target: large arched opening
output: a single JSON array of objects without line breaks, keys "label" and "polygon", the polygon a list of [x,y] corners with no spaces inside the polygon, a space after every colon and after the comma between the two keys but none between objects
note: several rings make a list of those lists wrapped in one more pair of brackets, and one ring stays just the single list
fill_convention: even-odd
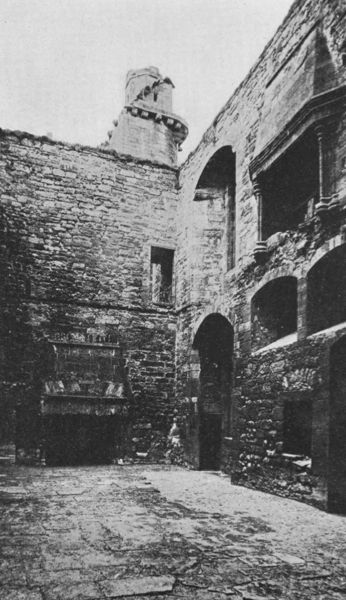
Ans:
[{"label": "large arched opening", "polygon": [[334,249],[320,259],[309,271],[307,281],[308,285],[307,292],[307,330],[309,334],[325,329],[346,321],[346,245],[342,245]]},{"label": "large arched opening", "polygon": [[331,348],[330,359],[330,385],[329,438],[328,493],[328,510],[341,514],[346,514],[346,336],[342,336]]},{"label": "large arched opening", "polygon": [[233,356],[233,343],[234,335],[233,328],[226,318],[219,314],[214,313],[204,319],[197,332],[193,344],[193,349],[198,350],[200,363],[199,410],[199,469],[204,470],[219,470],[221,463],[221,447],[223,432],[230,420],[231,400],[231,391]]},{"label": "large arched opening", "polygon": [[[194,201],[207,203],[210,211],[210,218],[213,222],[213,229],[215,229],[217,222],[225,220],[226,250],[226,256],[227,270],[232,269],[235,265],[236,229],[236,200],[235,196],[236,178],[236,156],[231,146],[225,146],[218,149],[210,159],[204,168],[200,176],[195,189]],[[221,213],[218,218],[218,207],[221,208]]]},{"label": "large arched opening", "polygon": [[297,279],[292,276],[279,277],[267,283],[256,292],[252,299],[251,306],[251,335],[252,349],[257,350],[270,344],[280,339],[293,334],[297,331]]}]

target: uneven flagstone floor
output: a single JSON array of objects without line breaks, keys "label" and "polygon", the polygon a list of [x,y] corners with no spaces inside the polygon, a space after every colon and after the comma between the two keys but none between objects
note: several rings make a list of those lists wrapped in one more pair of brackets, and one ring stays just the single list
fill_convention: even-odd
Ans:
[{"label": "uneven flagstone floor", "polygon": [[[116,598],[119,594],[138,593],[128,597],[146,599],[183,598],[192,600],[280,598],[305,599],[346,599],[346,517],[330,515],[303,504],[231,485],[228,478],[215,473],[186,471],[178,467],[146,466],[127,466],[48,468],[2,467],[0,471],[0,600],[63,600]],[[164,592],[154,593],[162,583]],[[152,595],[137,595],[152,590]]]}]

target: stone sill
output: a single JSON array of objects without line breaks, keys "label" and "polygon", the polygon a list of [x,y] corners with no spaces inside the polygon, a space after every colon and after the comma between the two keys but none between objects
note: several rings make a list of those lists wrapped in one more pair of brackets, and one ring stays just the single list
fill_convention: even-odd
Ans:
[{"label": "stone sill", "polygon": [[346,328],[346,321],[343,322],[330,327],[323,330],[320,330],[314,333],[307,336],[308,339],[314,338],[320,336],[327,336],[342,330]]},{"label": "stone sill", "polygon": [[91,395],[81,393],[79,394],[68,394],[60,393],[62,394],[54,393],[46,393],[42,396],[44,400],[55,399],[67,400],[98,401],[103,401],[112,402],[123,401],[127,398],[123,396],[114,396],[116,395],[109,396],[95,395],[89,394]]},{"label": "stone sill", "polygon": [[59,340],[51,338],[47,340],[50,344],[58,346],[67,346],[95,348],[119,349],[120,347],[119,343],[113,342],[95,342],[79,340]]},{"label": "stone sill", "polygon": [[291,344],[297,342],[297,332],[293,332],[295,333],[290,334],[278,339],[264,347],[261,348],[251,353],[252,356],[260,354],[270,350],[283,347]]},{"label": "stone sill", "polygon": [[156,302],[152,301],[150,304],[155,308],[163,308],[169,310],[175,309],[174,308],[174,303],[172,302]]},{"label": "stone sill", "polygon": [[239,267],[236,265],[226,271],[225,276],[226,274],[227,278],[231,278],[237,275],[240,271]]}]

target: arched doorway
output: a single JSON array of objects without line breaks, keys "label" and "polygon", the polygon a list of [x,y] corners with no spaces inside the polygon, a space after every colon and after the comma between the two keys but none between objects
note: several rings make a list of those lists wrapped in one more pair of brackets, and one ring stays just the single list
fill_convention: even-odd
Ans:
[{"label": "arched doorway", "polygon": [[233,328],[224,316],[217,314],[210,314],[201,324],[194,339],[193,348],[198,350],[200,362],[199,420],[199,468],[203,470],[219,470],[221,462],[221,446],[223,431],[229,421],[230,409],[230,398],[233,351]]},{"label": "arched doorway", "polygon": [[346,336],[344,336],[332,346],[330,357],[330,404],[329,447],[328,490],[328,510],[341,514],[346,514]]}]

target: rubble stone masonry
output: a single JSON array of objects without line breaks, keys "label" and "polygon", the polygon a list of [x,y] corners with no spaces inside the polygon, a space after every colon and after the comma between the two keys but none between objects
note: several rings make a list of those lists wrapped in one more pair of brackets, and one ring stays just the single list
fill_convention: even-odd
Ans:
[{"label": "rubble stone masonry", "polygon": [[[122,450],[117,446],[114,456],[164,458],[167,435],[175,416],[176,446],[172,456],[181,463],[197,468],[220,468],[231,474],[233,481],[310,502],[331,510],[346,512],[346,420],[344,416],[346,341],[346,111],[346,6],[344,0],[295,0],[285,20],[248,75],[223,108],[179,171],[174,166],[176,150],[188,131],[184,122],[167,113],[165,118],[151,111],[157,89],[147,85],[126,109],[121,127],[116,125],[109,148],[98,149],[69,145],[17,132],[0,131],[1,282],[0,346],[2,439],[12,441],[15,420],[17,429],[17,451],[22,457],[39,456],[45,443],[41,416],[54,405],[43,391],[49,372],[49,354],[54,347],[55,364],[64,356],[91,357],[85,372],[79,411],[102,417],[121,414]],[[104,377],[110,359],[124,393],[107,400],[107,387],[96,395],[95,387],[109,383],[92,379],[92,368]],[[58,380],[55,402],[72,415],[75,399],[63,392],[65,382]],[[133,74],[156,74],[157,86],[173,86],[152,67]],[[135,155],[125,156],[109,149],[119,140]],[[152,291],[164,281],[168,288]],[[71,379],[70,390],[79,389]],[[148,147],[152,135],[156,145]],[[143,126],[146,142],[141,143]]]},{"label": "rubble stone masonry", "polygon": [[[154,445],[162,446],[162,438],[170,424],[173,399],[175,318],[171,305],[157,305],[151,301],[150,278],[150,246],[174,247],[176,235],[176,170],[159,165],[118,156],[114,153],[53,142],[21,133],[1,131],[0,169],[2,241],[1,245],[2,313],[1,325],[3,410],[11,412],[18,402],[29,403],[35,415],[39,412],[40,393],[37,389],[37,365],[34,356],[42,340],[78,337],[114,335],[120,343],[128,381],[128,403],[135,403],[133,439],[141,438],[137,450],[147,451]],[[25,428],[28,438],[26,445],[35,448],[38,444],[35,420]],[[13,437],[8,420],[4,419],[7,424],[2,436]]]},{"label": "rubble stone masonry", "polygon": [[[209,314],[220,314],[234,327],[234,345],[232,383],[228,409],[232,418],[223,418],[221,467],[232,474],[235,481],[324,506],[328,504],[330,394],[330,348],[346,331],[345,317],[339,320],[339,325],[310,336],[307,325],[312,309],[307,290],[310,269],[323,257],[330,256],[329,271],[333,270],[336,260],[334,248],[344,244],[346,187],[345,159],[346,151],[344,99],[339,114],[325,124],[324,179],[327,195],[337,199],[340,208],[323,219],[316,212],[293,227],[281,228],[267,240],[265,256],[255,257],[254,252],[258,238],[258,209],[251,166],[257,158],[263,130],[272,130],[263,154],[271,152],[270,142],[275,139],[278,147],[290,141],[298,148],[299,136],[294,130],[294,119],[305,100],[316,95],[316,84],[323,90],[345,85],[346,73],[341,50],[345,41],[346,5],[342,2],[306,0],[294,3],[286,19],[249,74],[220,112],[180,171],[180,219],[178,223],[177,290],[177,397],[186,433],[186,447],[191,463],[198,466],[198,456],[203,441],[198,434],[198,421],[194,403],[199,397],[199,361],[193,346],[196,334]],[[285,277],[295,277],[297,289],[297,324],[295,332],[270,347],[265,342],[253,345],[253,296],[267,284]],[[236,185],[236,262],[234,268],[226,268],[227,247],[230,242],[227,232],[227,204],[210,195],[203,201],[196,199],[196,187],[201,175],[221,149],[228,146],[235,155]],[[284,449],[284,404],[312,402],[312,435],[310,461]],[[326,282],[326,305],[336,296],[342,301],[339,291]],[[289,113],[288,125],[275,126],[275,113]],[[265,114],[270,88],[279,80],[275,95],[271,100],[271,113]],[[260,177],[264,177],[273,164],[267,159]],[[307,81],[309,69],[314,69],[313,84]],[[275,202],[279,203],[283,185],[276,192]],[[298,87],[287,94],[287,87],[293,82]],[[297,172],[295,180],[301,183],[303,176]],[[305,71],[299,75],[299,65],[303,64]],[[268,306],[269,313],[277,308]],[[312,39],[317,40],[313,50]]]}]

